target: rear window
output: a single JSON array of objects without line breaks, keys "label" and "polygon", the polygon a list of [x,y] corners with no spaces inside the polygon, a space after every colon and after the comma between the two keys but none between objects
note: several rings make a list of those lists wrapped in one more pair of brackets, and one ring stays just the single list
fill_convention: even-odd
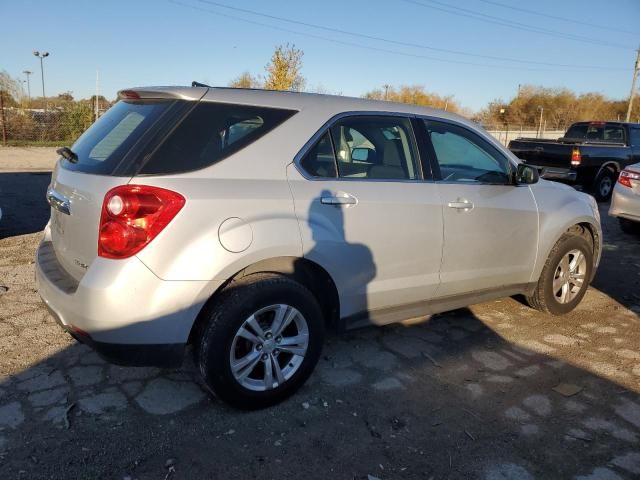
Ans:
[{"label": "rear window", "polygon": [[79,157],[76,164],[63,159],[63,165],[65,169],[87,173],[108,175],[112,174],[125,155],[143,134],[151,128],[162,114],[170,108],[174,102],[168,101],[143,102],[129,101],[119,101],[86,131],[79,138],[70,149]]},{"label": "rear window", "polygon": [[599,141],[606,142],[621,143],[625,142],[623,126],[600,123],[595,123],[593,124],[581,124],[570,127],[565,136],[566,138],[581,139],[598,142]]},{"label": "rear window", "polygon": [[206,102],[200,102],[158,148],[147,163],[141,169],[140,174],[164,174],[177,173],[195,170],[209,166],[249,145],[291,117],[296,111],[262,107]]}]

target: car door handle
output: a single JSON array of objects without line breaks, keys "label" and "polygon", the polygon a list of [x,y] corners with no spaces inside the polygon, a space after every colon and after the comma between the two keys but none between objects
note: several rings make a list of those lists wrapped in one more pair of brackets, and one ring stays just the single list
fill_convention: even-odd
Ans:
[{"label": "car door handle", "polygon": [[329,205],[339,206],[340,205],[353,205],[357,204],[357,199],[350,195],[343,195],[345,196],[340,196],[322,197],[320,201],[322,204]]},{"label": "car door handle", "polygon": [[469,211],[473,209],[475,205],[471,202],[467,200],[459,200],[454,202],[450,202],[446,205],[450,208],[453,208],[458,210]]}]

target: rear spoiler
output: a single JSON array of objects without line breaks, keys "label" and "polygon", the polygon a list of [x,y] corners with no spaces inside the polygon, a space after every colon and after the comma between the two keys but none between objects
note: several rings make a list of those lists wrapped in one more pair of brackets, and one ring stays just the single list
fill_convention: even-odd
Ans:
[{"label": "rear spoiler", "polygon": [[118,99],[123,100],[142,100],[159,99],[174,100],[178,99],[182,100],[197,101],[201,99],[208,91],[210,87],[200,84],[198,86],[188,87],[137,87],[118,91]]}]

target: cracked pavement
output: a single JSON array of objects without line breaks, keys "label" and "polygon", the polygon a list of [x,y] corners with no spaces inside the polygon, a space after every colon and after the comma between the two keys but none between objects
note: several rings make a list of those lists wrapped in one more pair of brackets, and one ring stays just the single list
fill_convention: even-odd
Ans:
[{"label": "cracked pavement", "polygon": [[640,475],[640,237],[622,234],[616,221],[606,216],[608,205],[601,206],[605,236],[603,260],[594,283],[581,305],[566,317],[552,317],[535,312],[511,297],[432,317],[426,323],[363,329],[342,335],[330,334],[317,370],[301,391],[282,404],[256,413],[233,410],[206,393],[189,358],[181,369],[125,368],[107,364],[87,347],[78,344],[57,326],[40,301],[33,284],[33,256],[49,212],[43,198],[49,174],[0,172],[0,200],[5,215],[0,223],[0,287],[0,334],[0,468],[3,478],[103,478],[126,479],[201,478],[278,478],[419,479],[426,478],[531,479],[535,478],[632,479]]}]

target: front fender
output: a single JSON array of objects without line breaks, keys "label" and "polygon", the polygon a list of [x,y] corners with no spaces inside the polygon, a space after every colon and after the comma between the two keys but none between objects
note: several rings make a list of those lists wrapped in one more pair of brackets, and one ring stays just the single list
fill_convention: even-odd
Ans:
[{"label": "front fender", "polygon": [[539,211],[539,243],[538,254],[531,279],[532,284],[537,282],[552,249],[565,232],[575,225],[579,224],[588,225],[594,236],[594,274],[600,260],[602,245],[602,232],[597,204],[592,197],[565,185],[546,181],[542,181],[532,187]]}]

